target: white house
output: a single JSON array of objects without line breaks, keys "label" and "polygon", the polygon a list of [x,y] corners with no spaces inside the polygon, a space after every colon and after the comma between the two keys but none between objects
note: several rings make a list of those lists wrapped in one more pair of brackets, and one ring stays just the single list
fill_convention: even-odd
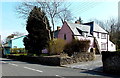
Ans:
[{"label": "white house", "polygon": [[109,35],[107,31],[102,28],[97,24],[94,22],[90,22],[88,23],[84,23],[84,25],[89,25],[91,27],[90,34],[91,32],[91,36],[92,34],[94,38],[95,37],[97,44],[98,42],[98,47],[100,50],[101,51],[116,51],[116,47],[115,44],[112,43],[109,39]]},{"label": "white house", "polygon": [[58,34],[58,38],[61,38],[67,41],[68,42],[72,41],[72,39],[80,39],[78,40],[83,39],[87,39],[91,41],[89,50],[89,52],[91,48],[96,48],[97,51],[98,49],[98,52],[105,51],[114,51],[116,50],[115,46],[109,39],[109,35],[107,31],[106,31],[94,22],[85,23],[83,24],[77,23],[73,23],[67,22],[65,21],[61,29]]}]

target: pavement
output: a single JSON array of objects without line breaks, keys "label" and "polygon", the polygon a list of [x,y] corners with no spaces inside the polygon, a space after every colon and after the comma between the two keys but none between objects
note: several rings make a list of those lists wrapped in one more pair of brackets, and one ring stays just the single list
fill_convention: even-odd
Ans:
[{"label": "pavement", "polygon": [[95,61],[94,59],[93,61],[81,62],[72,64],[64,65],[61,66],[71,68],[77,69],[88,70],[90,70],[99,72],[103,72],[102,67],[102,55],[96,55]]}]

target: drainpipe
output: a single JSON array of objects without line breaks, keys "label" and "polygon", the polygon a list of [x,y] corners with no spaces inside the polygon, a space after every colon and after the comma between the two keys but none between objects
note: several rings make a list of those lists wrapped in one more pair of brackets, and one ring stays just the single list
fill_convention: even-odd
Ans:
[{"label": "drainpipe", "polygon": [[108,50],[108,33],[107,35],[107,52]]}]

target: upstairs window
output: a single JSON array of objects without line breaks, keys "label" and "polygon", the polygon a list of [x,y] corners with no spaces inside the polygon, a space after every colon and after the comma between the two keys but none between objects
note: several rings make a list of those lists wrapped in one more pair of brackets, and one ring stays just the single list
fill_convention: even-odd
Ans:
[{"label": "upstairs window", "polygon": [[106,39],[106,34],[101,33],[103,34],[101,34],[101,39]]},{"label": "upstairs window", "polygon": [[99,32],[97,32],[97,38],[101,38],[99,36]]}]

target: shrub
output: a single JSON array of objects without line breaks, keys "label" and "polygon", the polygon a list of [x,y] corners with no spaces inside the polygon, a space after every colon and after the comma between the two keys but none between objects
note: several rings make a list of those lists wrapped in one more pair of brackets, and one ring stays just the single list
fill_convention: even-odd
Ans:
[{"label": "shrub", "polygon": [[66,53],[70,56],[71,56],[76,52],[87,52],[89,48],[90,40],[72,40],[70,43],[66,44],[65,48],[64,49],[65,53]]},{"label": "shrub", "polygon": [[10,49],[11,53],[11,54],[15,54],[27,52],[25,49],[26,48],[12,48]]},{"label": "shrub", "polygon": [[120,49],[117,49],[117,52],[120,52]]},{"label": "shrub", "polygon": [[55,54],[59,55],[62,51],[63,52],[64,47],[66,43],[66,41],[62,39],[53,39],[55,40],[51,40],[49,43],[49,47],[48,48],[49,54],[55,55]]}]

